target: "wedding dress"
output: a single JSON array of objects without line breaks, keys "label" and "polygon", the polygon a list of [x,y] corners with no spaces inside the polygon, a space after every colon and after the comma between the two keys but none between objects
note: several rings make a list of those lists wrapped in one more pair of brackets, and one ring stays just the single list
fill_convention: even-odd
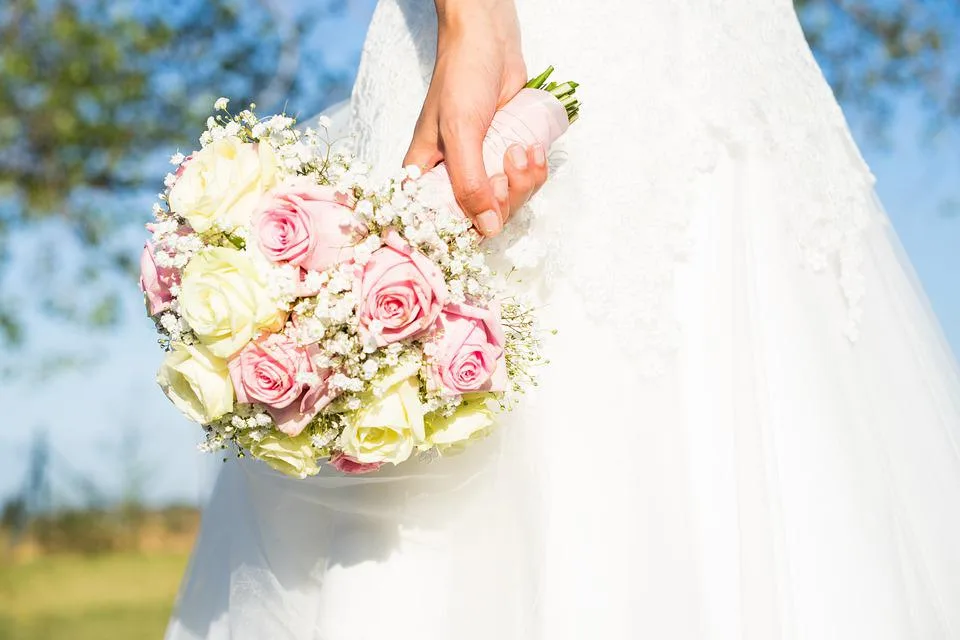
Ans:
[{"label": "wedding dress", "polygon": [[[949,348],[873,190],[873,179],[809,50],[789,0],[518,0],[526,60],[534,72],[550,64],[581,84],[582,116],[550,154],[555,173],[544,190],[492,246],[499,259],[513,263],[530,295],[540,299],[544,327],[554,329],[539,387],[492,438],[462,455],[351,479],[328,472],[308,481],[287,480],[257,462],[231,461],[222,468],[167,638],[331,640],[854,639],[960,639],[960,375]],[[373,17],[348,115],[358,154],[384,175],[399,166],[428,83],[436,47],[436,18],[432,0],[381,0]]]}]

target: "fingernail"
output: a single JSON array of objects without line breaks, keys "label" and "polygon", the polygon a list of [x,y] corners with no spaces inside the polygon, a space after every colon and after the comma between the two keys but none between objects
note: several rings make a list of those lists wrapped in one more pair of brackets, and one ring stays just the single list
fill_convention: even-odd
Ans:
[{"label": "fingernail", "polygon": [[488,210],[478,215],[476,219],[477,226],[483,235],[489,237],[496,235],[501,230],[501,224],[499,216],[494,210]]},{"label": "fingernail", "polygon": [[543,146],[539,144],[535,144],[533,147],[533,155],[535,164],[539,167],[543,167],[545,165],[546,161],[545,151]]},{"label": "fingernail", "polygon": [[508,151],[509,156],[515,167],[522,170],[527,168],[527,155],[525,149],[519,145],[513,145]]},{"label": "fingernail", "polygon": [[494,194],[498,201],[505,201],[509,195],[509,185],[506,176],[499,175],[493,178],[492,183]]}]

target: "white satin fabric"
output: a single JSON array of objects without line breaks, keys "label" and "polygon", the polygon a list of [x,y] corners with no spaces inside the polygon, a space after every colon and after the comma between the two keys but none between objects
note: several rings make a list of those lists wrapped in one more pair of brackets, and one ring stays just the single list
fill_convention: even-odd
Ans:
[{"label": "white satin fabric", "polygon": [[[872,178],[851,142],[842,115],[808,51],[788,0],[676,0],[671,2],[518,0],[530,70],[551,64],[582,84],[583,115],[551,158],[564,164],[535,203],[494,246],[502,259],[521,258],[523,285],[542,302],[543,325],[557,329],[539,387],[495,437],[461,456],[350,480],[329,474],[305,482],[288,480],[253,462],[228,462],[219,477],[167,639],[416,640],[629,640],[644,638],[691,640],[960,639],[960,374],[872,187]],[[372,24],[350,110],[359,153],[383,174],[399,165],[429,77],[435,46],[435,17],[430,0],[381,0]]]}]

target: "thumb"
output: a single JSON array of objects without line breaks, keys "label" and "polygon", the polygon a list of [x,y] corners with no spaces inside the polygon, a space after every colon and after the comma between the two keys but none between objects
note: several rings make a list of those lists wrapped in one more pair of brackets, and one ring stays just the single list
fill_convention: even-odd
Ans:
[{"label": "thumb", "polygon": [[436,133],[431,135],[425,131],[425,128],[418,126],[415,131],[414,135],[403,161],[403,166],[405,167],[413,165],[419,167],[423,171],[429,171],[443,160],[443,156],[439,149],[438,139]]},{"label": "thumb", "polygon": [[483,132],[481,128],[468,123],[455,126],[451,131],[442,133],[443,154],[455,197],[460,207],[484,236],[493,236],[500,232],[502,225],[500,208],[487,175],[482,156]]},{"label": "thumb", "polygon": [[441,162],[443,157],[439,147],[439,135],[437,127],[437,115],[431,101],[426,100],[416,122],[412,138],[403,162],[404,167],[413,165],[418,167],[424,172],[428,171]]}]

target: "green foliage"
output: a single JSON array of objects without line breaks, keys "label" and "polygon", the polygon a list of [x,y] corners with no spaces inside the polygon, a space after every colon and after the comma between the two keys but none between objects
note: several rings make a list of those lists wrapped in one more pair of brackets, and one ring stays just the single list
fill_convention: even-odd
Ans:
[{"label": "green foliage", "polygon": [[[183,0],[176,2],[97,0],[7,0],[0,9],[0,41],[4,42],[0,63],[0,346],[15,344],[24,339],[23,300],[40,298],[35,311],[92,326],[110,326],[119,316],[116,275],[136,271],[130,243],[116,243],[115,230],[125,223],[145,221],[148,212],[138,195],[155,188],[164,169],[160,153],[191,147],[213,99],[220,90],[246,101],[275,78],[282,45],[272,15],[256,0]],[[53,221],[59,224],[82,255],[69,277],[64,272],[63,240],[35,257],[29,273],[9,274],[10,242],[15,232]],[[18,301],[10,291],[27,287]]]},{"label": "green foliage", "polygon": [[[144,3],[128,4],[124,13],[113,0],[60,1],[14,0],[0,15],[0,34],[5,42],[0,89],[0,144],[7,151],[0,162],[0,188],[21,198],[24,217],[43,217],[55,212],[64,215],[69,197],[79,185],[95,190],[112,190],[141,186],[142,169],[134,160],[162,145],[187,144],[217,87],[236,85],[239,78],[248,97],[274,73],[270,53],[276,46],[268,15],[249,2],[242,12],[226,1],[180,3],[181,11],[161,12]],[[95,215],[79,230],[94,243],[108,230]],[[263,25],[250,32],[251,19]]]},{"label": "green foliage", "polygon": [[960,3],[955,0],[793,0],[807,37],[833,88],[845,105],[859,109],[879,133],[887,122],[891,112],[893,94],[905,91],[917,94],[927,109],[934,130],[953,125],[960,114],[960,49],[956,38],[960,21]]}]

